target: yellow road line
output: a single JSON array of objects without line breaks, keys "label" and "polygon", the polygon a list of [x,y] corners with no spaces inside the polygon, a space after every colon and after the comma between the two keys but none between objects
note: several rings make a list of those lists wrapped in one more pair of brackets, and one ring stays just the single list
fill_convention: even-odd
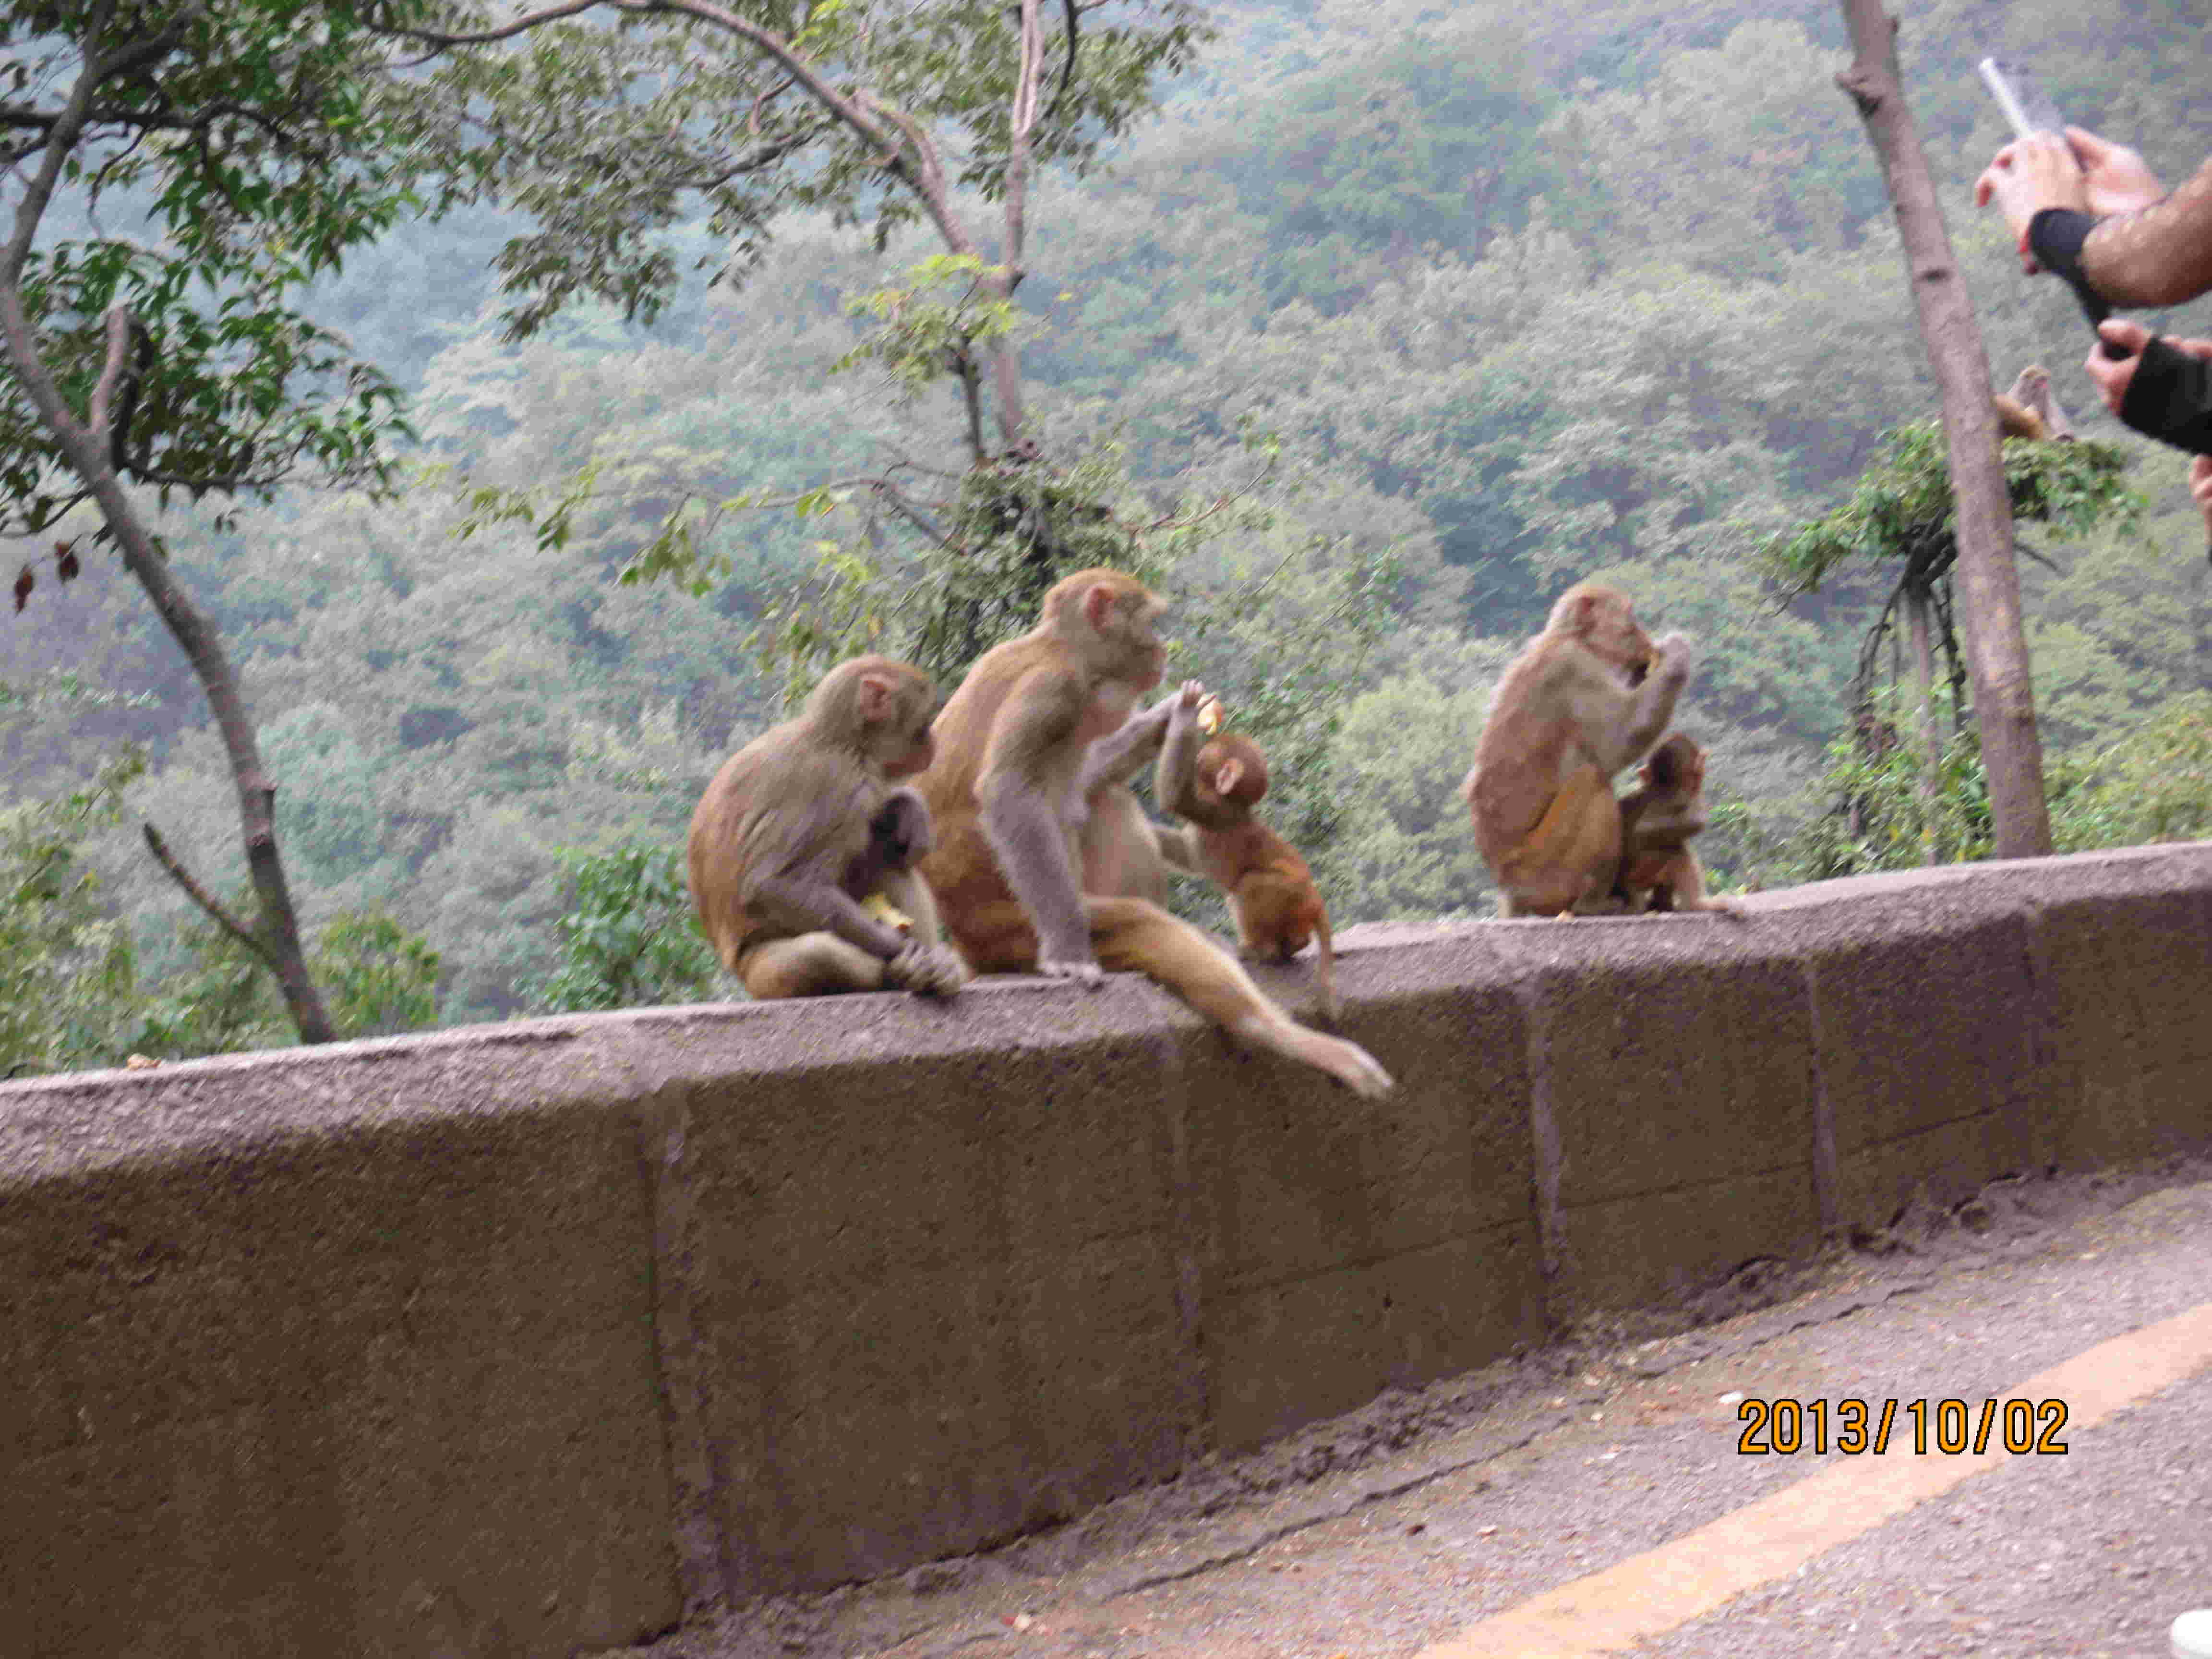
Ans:
[{"label": "yellow road line", "polygon": [[[1952,1456],[1913,1455],[1910,1422],[1900,1413],[1887,1455],[1849,1458],[1670,1542],[1536,1596],[1424,1650],[1418,1659],[1582,1659],[1620,1650],[1712,1612],[1741,1593],[1784,1577],[1808,1561],[2008,1458],[2002,1453]],[[2027,1380],[2004,1398],[2063,1401],[2069,1409],[2062,1439],[2212,1365],[2212,1301],[2179,1315],[2106,1342]]]}]

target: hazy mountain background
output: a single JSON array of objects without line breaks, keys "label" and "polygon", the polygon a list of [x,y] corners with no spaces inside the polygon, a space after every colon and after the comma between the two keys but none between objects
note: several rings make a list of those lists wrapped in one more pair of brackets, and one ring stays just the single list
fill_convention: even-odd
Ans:
[{"label": "hazy mountain background", "polygon": [[[1310,783],[1334,803],[1338,833],[1317,854],[1338,922],[1487,905],[1456,793],[1497,670],[1568,581],[1601,572],[1629,588],[1650,623],[1692,634],[1702,661],[1680,721],[1710,746],[1717,794],[1733,809],[1710,860],[1742,881],[1825,805],[1818,784],[1877,589],[1871,577],[1780,608],[1749,558],[1762,537],[1838,505],[1887,427],[1936,411],[1889,213],[1862,125],[1832,79],[1849,57],[1833,5],[1344,3],[1226,4],[1200,65],[1087,180],[1049,178],[1036,193],[1024,363],[1049,453],[1110,440],[1158,499],[1227,487],[1257,470],[1243,426],[1279,435],[1273,526],[1210,544],[1174,580],[1248,618],[1193,640],[1170,672],[1234,683],[1328,571],[1393,552],[1389,627],[1330,687],[1343,718]],[[397,503],[299,493],[218,534],[181,507],[164,520],[179,566],[223,627],[258,715],[303,921],[380,904],[444,954],[440,1016],[449,1023],[511,1013],[553,960],[564,896],[556,848],[680,844],[693,801],[721,757],[781,712],[744,641],[770,593],[813,568],[819,531],[779,514],[726,516],[714,533],[738,574],[708,597],[611,580],[676,500],[833,480],[896,457],[956,466],[959,428],[949,392],[903,406],[870,370],[825,374],[856,337],[843,303],[931,250],[917,240],[880,257],[825,222],[785,221],[766,268],[735,294],[695,284],[650,330],[586,310],[517,348],[501,344],[490,261],[511,226],[483,215],[400,228],[319,292],[314,309],[411,388],[423,454],[482,483],[552,488],[590,461],[620,487],[554,552],[515,525],[461,538],[451,477],[426,479]],[[2041,360],[2088,434],[2122,441],[2080,369],[2088,336],[2059,284],[2022,278],[2001,219],[1970,208],[1970,182],[2003,135],[1971,66],[1990,51],[2028,58],[2076,119],[2136,144],[2171,185],[2212,149],[2206,18],[2181,4],[2022,1],[1901,6],[1907,94],[1930,151],[1999,383]],[[185,902],[143,854],[134,821],[149,817],[216,886],[240,878],[234,796],[198,690],[141,598],[106,560],[0,626],[0,682],[67,670],[144,704],[0,720],[0,804],[64,791],[128,739],[149,750],[131,823],[97,844],[106,898],[137,933],[146,978],[177,960]],[[2142,444],[2134,479],[2150,503],[2141,524],[2025,565],[2039,707],[2054,753],[2090,755],[2212,683],[2204,536],[2173,453]],[[2173,329],[2212,335],[2212,320],[2184,308]]]}]

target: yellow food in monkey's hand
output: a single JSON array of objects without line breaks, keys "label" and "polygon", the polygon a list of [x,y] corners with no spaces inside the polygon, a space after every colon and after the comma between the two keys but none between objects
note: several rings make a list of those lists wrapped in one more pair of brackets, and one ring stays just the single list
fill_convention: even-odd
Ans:
[{"label": "yellow food in monkey's hand", "polygon": [[1224,721],[1225,713],[1221,701],[1217,697],[1209,697],[1201,705],[1197,714],[1197,721],[1202,732],[1209,737],[1218,733]]},{"label": "yellow food in monkey's hand", "polygon": [[885,896],[878,892],[868,896],[862,902],[862,909],[902,934],[911,934],[914,925],[912,918],[895,907]]}]

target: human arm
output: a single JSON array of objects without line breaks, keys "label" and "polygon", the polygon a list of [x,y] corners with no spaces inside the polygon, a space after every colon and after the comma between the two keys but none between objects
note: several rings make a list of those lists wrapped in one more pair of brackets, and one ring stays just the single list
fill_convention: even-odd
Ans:
[{"label": "human arm", "polygon": [[[2107,406],[2130,428],[2172,446],[2202,454],[2212,452],[2212,340],[2161,338],[2124,319],[2108,319],[2099,326],[2103,346],[2090,354],[2086,368]],[[2125,354],[2116,359],[2104,355],[2112,347]]]},{"label": "human arm", "polygon": [[2015,235],[2027,270],[2056,270],[2088,300],[2121,307],[2174,304],[2212,288],[2212,160],[2169,197],[2138,154],[2079,127],[2069,127],[2063,140],[2056,134],[2035,133],[2002,147],[1975,184],[1975,204],[1998,203]]}]

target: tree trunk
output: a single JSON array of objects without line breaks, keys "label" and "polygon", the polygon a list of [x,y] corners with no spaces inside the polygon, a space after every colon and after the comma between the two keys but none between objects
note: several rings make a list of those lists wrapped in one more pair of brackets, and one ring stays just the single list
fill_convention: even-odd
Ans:
[{"label": "tree trunk", "polygon": [[1990,797],[1996,857],[2047,855],[2051,845],[2013,542],[2010,504],[2001,462],[1987,357],[1951,248],[1927,160],[1903,98],[1895,46],[1896,25],[1875,0],[1842,0],[1856,59],[1837,82],[1855,101],[1879,158],[1898,222],[1923,339],[1939,384],[1954,503],[1962,629]]},{"label": "tree trunk", "polygon": [[165,560],[112,477],[105,489],[95,483],[95,492],[125,565],[146,592],[164,623],[187,656],[214,712],[235,782],[246,856],[258,907],[257,934],[265,949],[297,1035],[303,1044],[331,1042],[337,1037],[305,960],[274,827],[275,788],[263,769],[250,715],[216,632],[171,576]]},{"label": "tree trunk", "polygon": [[165,557],[135,510],[106,453],[106,434],[87,428],[68,408],[37,349],[35,337],[22,307],[20,289],[0,279],[0,344],[9,364],[72,470],[85,481],[125,565],[147,593],[167,629],[187,656],[216,718],[237,789],[246,860],[258,900],[259,938],[266,949],[299,1038],[306,1044],[332,1041],[336,1036],[306,964],[273,825],[274,787],[263,770],[250,715],[217,634],[170,574]]},{"label": "tree trunk", "polygon": [[1923,864],[1931,866],[1942,861],[1937,829],[1942,801],[1941,769],[1942,746],[1933,701],[1933,657],[1928,595],[1911,589],[1905,597],[1913,654],[1914,676],[1919,706],[1920,743]]}]

